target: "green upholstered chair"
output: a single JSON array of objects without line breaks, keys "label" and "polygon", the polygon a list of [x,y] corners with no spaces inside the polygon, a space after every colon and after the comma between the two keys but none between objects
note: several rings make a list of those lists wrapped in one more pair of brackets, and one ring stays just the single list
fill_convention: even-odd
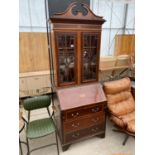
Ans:
[{"label": "green upholstered chair", "polygon": [[[56,127],[55,125],[52,117],[49,110],[49,106],[51,102],[51,100],[49,96],[45,95],[43,96],[38,96],[30,98],[25,99],[23,103],[24,109],[28,111],[28,119],[26,131],[26,135],[28,150],[28,155],[33,151],[46,147],[46,146],[55,145],[57,146],[57,151],[58,155],[59,155],[59,151],[57,135]],[[43,146],[30,150],[29,141],[30,139],[34,139],[43,137],[54,133],[56,138],[56,143],[53,143],[49,145]],[[36,119],[38,120],[31,121],[30,118],[31,114],[29,113],[33,110],[41,109],[42,108],[46,108],[49,116],[48,118]]]}]

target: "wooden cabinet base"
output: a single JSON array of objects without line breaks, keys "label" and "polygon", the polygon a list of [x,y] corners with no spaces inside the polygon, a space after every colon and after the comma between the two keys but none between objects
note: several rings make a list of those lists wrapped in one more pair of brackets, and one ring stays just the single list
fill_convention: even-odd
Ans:
[{"label": "wooden cabinet base", "polygon": [[97,136],[104,139],[105,135],[106,117],[104,109],[106,103],[106,99],[104,93],[102,89],[102,85],[98,83],[93,83],[95,84],[90,84],[79,86],[74,87],[57,89],[58,102],[55,103],[55,110],[54,114],[55,118],[55,122],[57,126],[63,152],[67,150],[71,144],[93,137],[93,136]]},{"label": "wooden cabinet base", "polygon": [[[84,139],[86,139],[94,136],[95,135],[91,135],[89,136],[83,137],[82,139],[73,141],[71,143],[67,144],[62,144],[62,149],[63,151],[67,151],[71,145],[71,144],[82,141]],[[98,138],[105,138],[105,131],[104,133],[96,135]]]},{"label": "wooden cabinet base", "polygon": [[68,149],[70,146],[70,144],[66,145],[62,145],[62,150],[64,151],[68,150]]},{"label": "wooden cabinet base", "polygon": [[96,136],[100,138],[105,138],[105,132],[99,135]]}]

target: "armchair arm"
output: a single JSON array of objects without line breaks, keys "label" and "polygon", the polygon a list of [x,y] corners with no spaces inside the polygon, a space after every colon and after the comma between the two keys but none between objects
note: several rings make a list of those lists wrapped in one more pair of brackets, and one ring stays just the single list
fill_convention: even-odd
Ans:
[{"label": "armchair arm", "polygon": [[127,122],[123,117],[119,116],[116,115],[110,112],[111,115],[121,120],[123,124],[123,128],[126,129],[127,127]]},{"label": "armchair arm", "polygon": [[118,116],[110,111],[108,108],[107,104],[105,107],[105,112],[109,115],[111,115],[121,120],[123,124],[123,128],[126,129],[127,127],[127,122],[123,117],[119,116]]}]

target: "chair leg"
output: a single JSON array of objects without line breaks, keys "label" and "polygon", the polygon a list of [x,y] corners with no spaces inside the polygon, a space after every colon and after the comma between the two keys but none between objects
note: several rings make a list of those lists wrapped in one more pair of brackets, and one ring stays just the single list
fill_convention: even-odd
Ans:
[{"label": "chair leg", "polygon": [[123,133],[122,132],[122,131],[118,129],[111,129],[115,132]]},{"label": "chair leg", "polygon": [[23,153],[21,144],[20,137],[19,138],[19,144],[21,155],[23,155]]},{"label": "chair leg", "polygon": [[123,145],[125,145],[129,137],[129,135],[126,135],[126,136],[122,144]]},{"label": "chair leg", "polygon": [[59,155],[59,148],[58,141],[57,132],[55,131],[56,143],[57,147],[57,151],[58,155]]},{"label": "chair leg", "polygon": [[30,155],[30,151],[28,138],[26,138],[27,144],[27,155]]}]

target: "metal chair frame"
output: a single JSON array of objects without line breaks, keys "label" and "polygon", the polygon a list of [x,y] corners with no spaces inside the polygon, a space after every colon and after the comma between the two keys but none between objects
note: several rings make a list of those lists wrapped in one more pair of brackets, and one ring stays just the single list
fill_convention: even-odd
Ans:
[{"label": "metal chair frame", "polygon": [[[21,155],[23,155],[22,145],[20,144],[25,144],[27,147],[27,143],[23,141],[20,140],[20,134],[19,137],[19,143],[20,151]],[[19,131],[19,134],[22,132],[25,127],[25,125],[27,122],[22,116],[22,119],[24,123],[22,127]]]}]

